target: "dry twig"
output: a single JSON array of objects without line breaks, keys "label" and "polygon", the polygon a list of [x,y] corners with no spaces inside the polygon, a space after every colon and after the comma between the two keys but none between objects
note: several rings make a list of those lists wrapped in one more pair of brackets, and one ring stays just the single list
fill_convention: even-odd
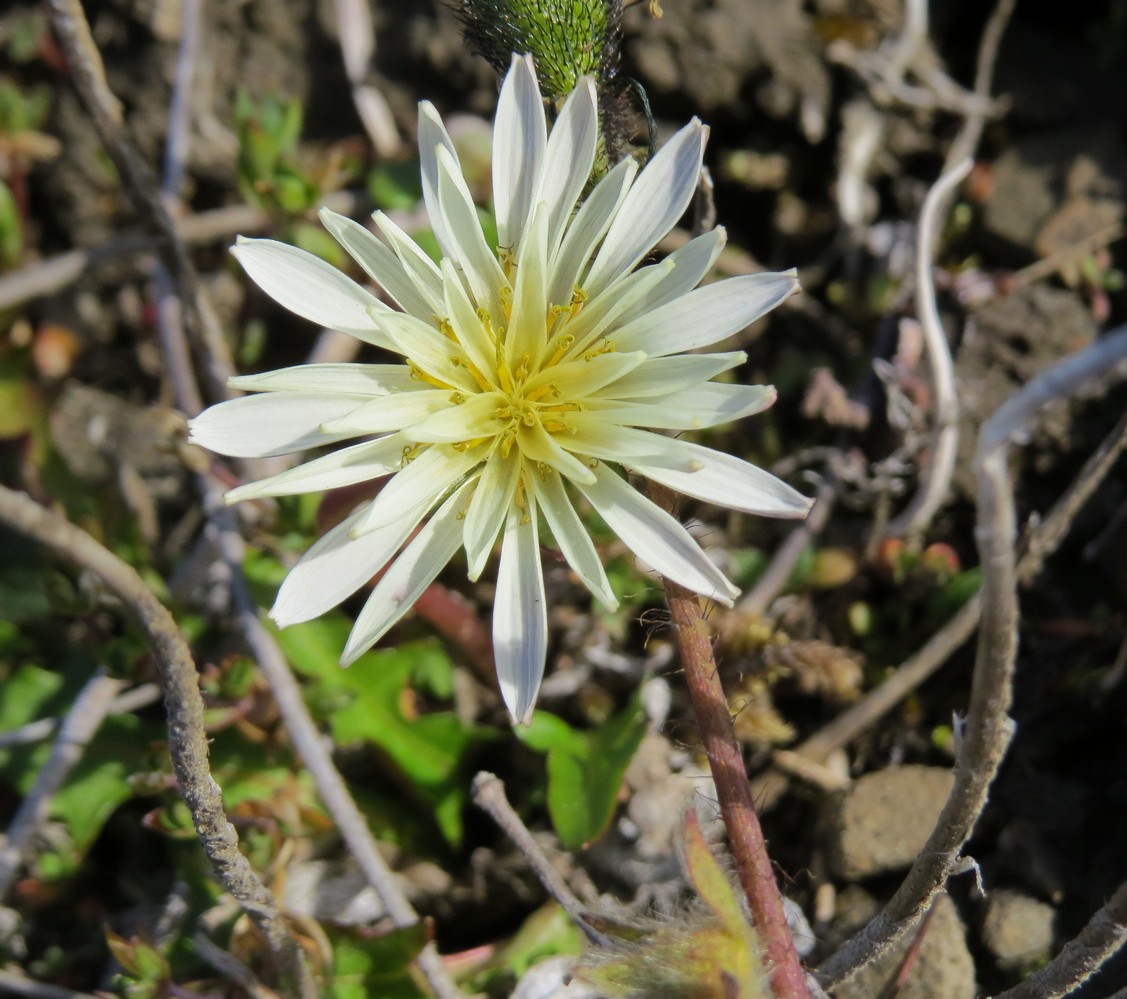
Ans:
[{"label": "dry twig", "polygon": [[191,812],[195,829],[220,882],[234,896],[258,927],[278,965],[280,977],[292,994],[308,997],[316,994],[298,947],[278,909],[275,900],[239,850],[237,834],[225,815],[219,788],[211,777],[203,718],[204,709],[195,664],[186,643],[169,613],[150,591],[136,571],[80,529],[21,494],[0,486],[0,521],[44,545],[68,561],[94,574],[125,604],[148,636],[160,674],[168,716],[170,753],[181,794]]},{"label": "dry twig", "polygon": [[934,283],[931,273],[935,239],[942,222],[940,211],[948,195],[970,172],[972,161],[965,158],[938,178],[926,197],[919,222],[916,264],[916,297],[918,318],[924,335],[934,388],[934,411],[930,461],[923,484],[908,506],[888,527],[889,534],[900,535],[924,530],[946,498],[954,470],[958,441],[958,406],[951,350],[938,313]]},{"label": "dry twig", "polygon": [[472,797],[475,804],[490,816],[522,854],[545,889],[593,944],[605,947],[610,945],[610,940],[588,923],[584,915],[585,908],[581,900],[573,894],[566,882],[545,854],[507,799],[503,782],[495,774],[479,771],[472,783]]},{"label": "dry twig", "polygon": [[819,978],[826,986],[839,984],[885,951],[916,924],[957,865],[961,851],[985,805],[988,792],[1012,735],[1012,723],[1008,716],[1017,646],[1017,573],[1014,540],[1016,532],[1012,484],[1007,463],[1010,439],[1028,426],[1037,412],[1049,402],[1071,396],[1095,379],[1113,380],[1127,375],[1127,327],[1122,327],[1038,376],[1002,406],[982,426],[976,456],[979,489],[977,538],[983,572],[982,617],[970,703],[957,759],[954,786],[937,824],[905,879],[884,910],[819,969]]},{"label": "dry twig", "polygon": [[52,800],[73,768],[81,759],[89,743],[112,708],[113,701],[124,685],[123,681],[108,676],[104,670],[99,670],[88,680],[61,724],[55,743],[33,786],[20,805],[5,836],[0,839],[0,902],[7,894],[18,869],[27,860],[34,845],[35,835],[46,820]]},{"label": "dry twig", "polygon": [[106,83],[103,63],[79,0],[44,0],[53,28],[66,56],[75,87],[106,151],[122,179],[124,190],[138,218],[156,240],[158,253],[182,306],[189,339],[213,397],[225,398],[227,378],[233,373],[233,365],[221,330],[210,319],[210,311],[202,303],[195,272],[184,246],[177,238],[174,224],[151,170],[128,137],[123,124],[121,106]]},{"label": "dry twig", "polygon": [[[1111,958],[1127,944],[1127,881],[1116,890],[1104,906],[1099,909],[1080,933],[1066,944],[1052,961],[1014,987],[998,995],[995,999],[1055,999],[1072,994]],[[1127,999],[1127,988],[1116,993],[1109,999]]]},{"label": "dry twig", "polygon": [[100,997],[58,986],[42,983],[11,971],[0,969],[0,992],[29,999],[100,999]]}]

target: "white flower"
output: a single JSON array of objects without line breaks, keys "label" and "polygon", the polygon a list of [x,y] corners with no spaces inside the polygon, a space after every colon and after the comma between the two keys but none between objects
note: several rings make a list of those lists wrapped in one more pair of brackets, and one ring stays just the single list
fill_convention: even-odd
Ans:
[{"label": "white flower", "polygon": [[437,266],[383,213],[373,216],[382,240],[354,221],[324,210],[323,223],[402,311],[395,311],[330,265],[299,249],[270,240],[240,240],[233,251],[249,275],[280,304],[316,324],[343,331],[403,359],[401,363],[304,365],[232,380],[233,387],[258,393],[213,406],[191,423],[191,440],[223,455],[275,456],[354,438],[359,442],[227,494],[229,501],[323,490],[388,476],[380,493],[313,545],[284,580],[271,614],[280,627],[314,618],[353,594],[381,569],[386,569],[361,611],[342,655],[345,666],[366,651],[397,622],[455,554],[464,547],[470,579],[477,579],[503,535],[492,632],[501,691],[514,720],[529,720],[543,675],[548,637],[539,536],[541,517],[577,576],[606,607],[617,606],[605,572],[573,503],[574,493],[587,500],[624,542],[663,575],[726,605],[739,593],[676,520],[634,489],[614,466],[642,475],[684,494],[742,511],[777,517],[802,517],[810,502],[786,484],[744,460],[639,427],[677,431],[705,428],[761,411],[774,402],[774,388],[715,383],[709,379],[743,362],[744,353],[686,354],[724,340],[779,304],[798,288],[794,272],[744,275],[693,290],[711,269],[726,239],[721,228],[691,240],[661,263],[637,266],[683,215],[697,184],[707,131],[696,119],[679,131],[642,171],[628,158],[609,170],[576,211],[597,154],[597,100],[593,82],[585,77],[564,105],[549,136],[532,60],[515,56],[501,91],[494,129],[493,182],[500,251],[492,251],[484,236],[453,145],[433,105],[420,104],[419,137],[425,205],[445,259]]}]

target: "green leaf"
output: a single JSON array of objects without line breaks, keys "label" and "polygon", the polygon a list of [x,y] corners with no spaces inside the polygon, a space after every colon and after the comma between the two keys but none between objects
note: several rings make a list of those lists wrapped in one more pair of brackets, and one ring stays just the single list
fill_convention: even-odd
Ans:
[{"label": "green leaf", "polygon": [[[46,670],[31,664],[23,664],[8,677],[3,680],[4,697],[0,699],[0,731],[6,731],[20,727],[42,717],[48,717],[53,713],[47,709],[63,686],[65,678],[57,673]],[[0,768],[5,760],[5,750],[0,750]]]},{"label": "green leaf", "polygon": [[351,932],[341,929],[326,928],[333,946],[333,971],[329,994],[334,999],[367,999],[378,996],[382,999],[424,999],[427,993],[421,990],[410,975],[409,966],[429,940],[429,929],[424,922],[413,926],[394,930],[375,937],[366,936],[362,931]]},{"label": "green leaf", "polygon": [[583,951],[583,936],[576,925],[556,902],[548,902],[528,916],[515,935],[494,953],[466,984],[467,990],[475,993],[486,992],[491,995],[509,994],[517,980],[535,964],[549,957],[560,955],[580,955]]},{"label": "green leaf", "polygon": [[[494,730],[464,724],[453,711],[436,712],[415,716],[404,710],[412,689],[421,688],[438,693],[453,690],[453,665],[444,649],[435,642],[417,642],[369,652],[345,670],[338,663],[352,624],[342,612],[332,612],[315,620],[274,631],[283,650],[297,672],[307,679],[306,698],[316,716],[329,723],[337,745],[364,743],[376,746],[430,807],[439,830],[452,846],[461,844],[462,814],[467,798],[469,753],[479,744],[498,737]],[[259,555],[247,561],[248,576],[256,593],[272,593],[283,574],[275,560]]]},{"label": "green leaf", "polygon": [[127,777],[141,766],[143,754],[147,752],[150,741],[163,735],[163,728],[155,723],[145,723],[133,715],[108,716],[82,757],[52,801],[51,815],[65,823],[76,850],[83,855],[97,837],[106,821],[118,807],[134,796]]},{"label": "green leaf", "polygon": [[553,824],[565,848],[573,850],[581,848],[600,837],[609,825],[626,769],[648,728],[649,722],[642,707],[639,688],[623,712],[593,730],[577,731],[562,720],[544,712],[536,712],[531,726],[516,733],[530,748],[547,753],[548,805]]}]

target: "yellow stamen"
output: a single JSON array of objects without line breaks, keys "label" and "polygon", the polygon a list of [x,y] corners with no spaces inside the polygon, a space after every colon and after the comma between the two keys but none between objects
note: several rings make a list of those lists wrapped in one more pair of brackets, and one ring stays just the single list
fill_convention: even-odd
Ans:
[{"label": "yellow stamen", "polygon": [[480,306],[476,311],[477,317],[490,341],[496,344],[497,338],[493,329],[491,317],[487,309]]},{"label": "yellow stamen", "polygon": [[563,358],[573,345],[575,341],[575,337],[569,334],[564,334],[558,338],[558,343],[555,352],[549,360],[542,366],[545,368],[553,366],[558,363]]},{"label": "yellow stamen", "polygon": [[597,356],[615,352],[615,345],[613,341],[605,337],[601,337],[598,341],[583,354],[584,360],[590,361]]},{"label": "yellow stamen", "polygon": [[[420,381],[440,389],[448,389],[453,387],[448,383],[426,373],[414,362],[408,361],[408,366],[410,369],[410,376],[413,381]],[[452,356],[451,361],[452,366],[457,366],[457,358]]]},{"label": "yellow stamen", "polygon": [[548,383],[533,391],[526,396],[526,401],[534,403],[537,402],[545,396],[550,394],[554,398],[560,398],[561,392],[555,384]]},{"label": "yellow stamen", "polygon": [[541,421],[544,428],[548,433],[556,433],[565,432],[571,435],[576,434],[576,427],[565,419],[545,419]]}]

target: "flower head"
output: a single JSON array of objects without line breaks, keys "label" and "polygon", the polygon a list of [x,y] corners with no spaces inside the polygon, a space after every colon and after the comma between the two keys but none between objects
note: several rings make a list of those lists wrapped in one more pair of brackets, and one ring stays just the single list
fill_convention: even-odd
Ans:
[{"label": "flower head", "polygon": [[810,503],[790,487],[748,462],[656,431],[702,429],[761,411],[775,400],[773,388],[716,383],[710,379],[744,361],[744,353],[685,354],[725,339],[783,301],[798,288],[793,272],[746,275],[696,289],[724,246],[722,228],[693,239],[660,263],[637,266],[687,209],[697,183],[707,131],[696,119],[678,132],[641,172],[631,158],[610,169],[579,206],[597,151],[597,101],[593,81],[584,77],[566,101],[550,133],[531,58],[515,57],[501,89],[494,130],[493,183],[500,249],[487,243],[449,135],[431,104],[420,105],[419,136],[425,204],[444,258],[437,266],[383,213],[373,216],[383,240],[349,219],[324,210],[322,222],[402,311],[394,310],[324,261],[293,247],[270,240],[240,240],[233,251],[250,276],[278,302],[314,323],[345,332],[401,358],[400,363],[310,364],[233,379],[233,387],[257,393],[213,406],[190,423],[193,442],[230,456],[273,456],[352,439],[352,445],[229,493],[227,500],[295,494],[388,477],[380,492],[312,546],[284,580],[271,614],[280,626],[312,619],[347,598],[384,569],[356,622],[341,659],[347,666],[388,632],[457,552],[464,548],[471,580],[483,571],[499,535],[502,541],[493,626],[500,689],[514,720],[528,720],[544,673],[548,636],[539,534],[542,519],[576,575],[606,607],[617,606],[604,568],[572,502],[584,497],[623,541],[663,575],[727,605],[738,593],[679,522],[631,487],[618,469],[634,472],[690,496],[751,513],[780,517],[803,517]]}]

